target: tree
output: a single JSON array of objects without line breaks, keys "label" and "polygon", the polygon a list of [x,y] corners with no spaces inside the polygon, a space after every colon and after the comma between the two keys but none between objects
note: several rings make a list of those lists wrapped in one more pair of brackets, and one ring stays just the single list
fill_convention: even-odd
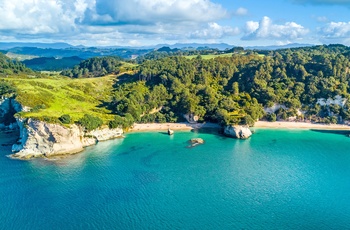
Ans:
[{"label": "tree", "polygon": [[81,118],[79,119],[77,123],[84,127],[85,127],[86,130],[89,131],[93,130],[101,126],[103,123],[102,119],[101,119],[98,117],[87,114],[86,114]]},{"label": "tree", "polygon": [[238,82],[234,82],[232,86],[233,93],[234,95],[238,95],[239,93],[239,86]]},{"label": "tree", "polygon": [[0,83],[0,96],[12,95],[16,93],[16,88],[8,82],[7,82],[3,80],[1,80]]},{"label": "tree", "polygon": [[271,122],[275,122],[277,119],[276,114],[274,113],[270,113],[272,114],[267,114],[266,116],[267,120]]}]

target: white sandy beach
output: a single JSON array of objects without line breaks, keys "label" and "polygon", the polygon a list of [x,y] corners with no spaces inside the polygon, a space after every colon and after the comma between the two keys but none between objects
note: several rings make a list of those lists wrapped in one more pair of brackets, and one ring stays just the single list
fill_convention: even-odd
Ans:
[{"label": "white sandy beach", "polygon": [[350,132],[350,126],[346,125],[330,124],[331,125],[323,124],[318,124],[303,122],[278,122],[280,121],[274,122],[263,121],[259,121],[255,123],[254,127],[261,128],[282,128],[287,129],[309,129],[338,130],[349,130]]},{"label": "white sandy beach", "polygon": [[[333,124],[329,125],[325,124],[316,124],[304,122],[275,122],[259,121],[255,123],[254,127],[259,128],[270,128],[293,129],[303,129],[338,130],[350,130],[350,126],[346,125],[341,125]],[[133,132],[142,131],[166,130],[169,128],[172,130],[189,130],[203,128],[220,128],[219,124],[209,123],[197,123],[193,124],[189,123],[153,123],[139,124],[135,123],[133,127],[129,131]]]},{"label": "white sandy beach", "polygon": [[151,123],[141,124],[135,123],[134,126],[128,131],[143,131],[162,130],[168,130],[169,127],[172,130],[189,130],[203,128],[219,128],[221,127],[217,124],[211,123],[197,123],[193,124],[189,123]]}]

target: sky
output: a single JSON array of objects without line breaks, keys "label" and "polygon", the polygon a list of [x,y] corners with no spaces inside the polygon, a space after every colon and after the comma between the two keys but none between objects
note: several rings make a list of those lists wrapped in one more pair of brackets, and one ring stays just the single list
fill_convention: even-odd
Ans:
[{"label": "sky", "polygon": [[160,44],[191,43],[225,43],[238,46],[284,45],[292,43],[311,44],[333,44],[337,43],[350,46],[350,0],[206,0],[0,0],[0,42],[66,42],[73,45],[98,46],[144,46]]}]

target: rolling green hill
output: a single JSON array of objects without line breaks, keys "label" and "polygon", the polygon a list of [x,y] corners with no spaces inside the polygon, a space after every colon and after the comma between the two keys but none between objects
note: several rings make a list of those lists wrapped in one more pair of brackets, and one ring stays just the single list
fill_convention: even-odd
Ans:
[{"label": "rolling green hill", "polygon": [[36,71],[60,71],[71,68],[80,63],[83,59],[75,56],[73,57],[65,57],[61,58],[47,57],[40,57],[22,61],[22,63],[26,65],[27,67],[32,69]]},{"label": "rolling green hill", "polygon": [[21,112],[21,117],[32,117],[44,120],[57,122],[57,119],[64,114],[69,114],[75,122],[86,114],[90,114],[101,118],[105,121],[113,118],[108,109],[104,108],[103,103],[110,101],[115,77],[108,77],[81,79],[72,79],[65,77],[54,77],[52,78],[31,79],[11,78],[7,78],[6,81],[17,87],[17,96],[16,98],[21,104],[30,108],[30,112]]}]

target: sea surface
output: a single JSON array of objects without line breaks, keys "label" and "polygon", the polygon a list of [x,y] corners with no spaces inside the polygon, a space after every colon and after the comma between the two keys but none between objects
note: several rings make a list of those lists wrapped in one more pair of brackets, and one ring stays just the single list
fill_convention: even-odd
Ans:
[{"label": "sea surface", "polygon": [[[177,132],[171,137],[162,132],[128,133],[125,138],[100,143],[79,154],[62,159],[50,160],[39,159],[28,161],[13,160],[8,158],[11,141],[16,140],[7,134],[0,134],[1,147],[0,164],[0,229],[165,229],[350,229],[350,138],[342,132],[302,130],[256,129],[254,135],[249,140],[236,140],[223,137],[213,132]],[[204,144],[189,149],[188,139],[199,137],[205,140]]]}]

